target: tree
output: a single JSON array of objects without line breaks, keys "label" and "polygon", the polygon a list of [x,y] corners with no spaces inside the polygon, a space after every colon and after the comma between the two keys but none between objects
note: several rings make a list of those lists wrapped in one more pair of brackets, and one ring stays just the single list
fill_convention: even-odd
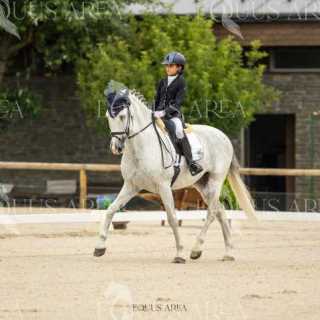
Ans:
[{"label": "tree", "polygon": [[249,51],[244,53],[239,43],[235,41],[230,37],[217,42],[212,31],[212,21],[207,19],[200,14],[195,17],[170,15],[160,16],[146,13],[142,20],[131,18],[129,22],[130,26],[130,33],[125,36],[108,36],[106,40],[100,43],[96,49],[89,52],[86,59],[82,59],[78,65],[78,81],[84,107],[88,115],[88,122],[104,128],[106,124],[103,118],[97,119],[98,107],[104,101],[103,91],[108,81],[112,79],[125,83],[128,87],[138,89],[152,103],[154,97],[156,84],[164,74],[163,67],[160,63],[166,53],[172,51],[181,51],[186,57],[188,61],[185,74],[188,87],[188,94],[183,109],[187,121],[212,125],[217,127],[231,135],[235,135],[239,133],[240,128],[247,126],[253,119],[254,113],[276,100],[279,94],[275,89],[266,85],[262,82],[265,66],[257,62],[267,54],[259,50],[259,42],[253,42]]},{"label": "tree", "polygon": [[141,3],[152,2],[152,0],[54,0],[47,1],[37,0],[11,1],[7,0],[0,0],[0,86],[1,86],[5,72],[15,56],[25,47],[32,44],[38,53],[43,55],[46,66],[51,70],[55,70],[60,67],[63,62],[73,62],[79,57],[83,56],[96,42],[102,40],[106,34],[116,31],[121,34],[126,31],[126,19],[123,13],[124,6],[133,3]]}]

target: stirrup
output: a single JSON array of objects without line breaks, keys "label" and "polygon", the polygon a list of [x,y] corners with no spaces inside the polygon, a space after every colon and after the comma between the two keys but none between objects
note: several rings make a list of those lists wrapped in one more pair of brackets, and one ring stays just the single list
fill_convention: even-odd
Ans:
[{"label": "stirrup", "polygon": [[194,162],[190,163],[189,169],[192,176],[194,176],[198,174],[203,171],[203,168],[198,163]]}]

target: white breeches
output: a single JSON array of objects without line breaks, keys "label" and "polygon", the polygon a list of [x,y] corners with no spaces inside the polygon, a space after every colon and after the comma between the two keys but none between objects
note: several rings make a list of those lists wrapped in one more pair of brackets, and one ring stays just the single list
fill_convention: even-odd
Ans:
[{"label": "white breeches", "polygon": [[174,123],[175,127],[175,134],[178,139],[182,139],[184,136],[184,131],[181,119],[177,117],[174,117],[169,120],[172,121]]}]

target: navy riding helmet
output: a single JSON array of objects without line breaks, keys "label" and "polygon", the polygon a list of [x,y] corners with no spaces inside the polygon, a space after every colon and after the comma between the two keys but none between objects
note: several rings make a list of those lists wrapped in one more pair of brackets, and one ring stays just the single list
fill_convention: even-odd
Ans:
[{"label": "navy riding helmet", "polygon": [[186,59],[183,54],[182,54],[178,52],[169,52],[165,57],[162,63],[163,64],[176,64],[184,66],[186,63]]}]

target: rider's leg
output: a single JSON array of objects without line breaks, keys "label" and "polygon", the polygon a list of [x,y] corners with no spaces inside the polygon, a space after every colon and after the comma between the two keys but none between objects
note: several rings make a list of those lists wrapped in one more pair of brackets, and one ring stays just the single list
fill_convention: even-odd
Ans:
[{"label": "rider's leg", "polygon": [[170,119],[175,125],[175,134],[182,149],[184,155],[186,159],[186,161],[192,175],[195,175],[199,173],[203,170],[201,166],[196,162],[193,160],[192,155],[191,147],[188,139],[184,131],[182,122],[180,118],[176,117]]},{"label": "rider's leg", "polygon": [[165,125],[166,129],[167,129],[171,139],[172,139],[176,152],[178,153],[182,152],[179,149],[178,142],[177,138],[175,134],[176,129],[175,128],[175,123],[169,120],[163,119],[163,121]]}]

